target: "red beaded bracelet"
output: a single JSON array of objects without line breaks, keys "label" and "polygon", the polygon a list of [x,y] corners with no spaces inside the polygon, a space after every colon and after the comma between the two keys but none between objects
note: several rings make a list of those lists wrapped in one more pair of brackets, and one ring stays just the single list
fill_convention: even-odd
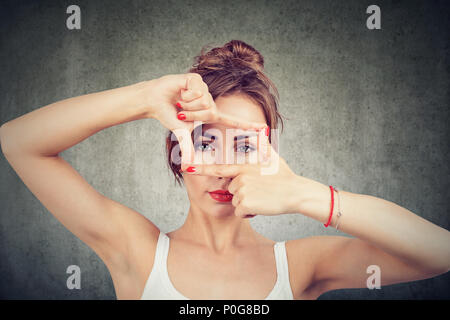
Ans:
[{"label": "red beaded bracelet", "polygon": [[333,213],[334,205],[334,191],[332,186],[331,185],[329,186],[331,193],[331,205],[330,214],[328,220],[326,224],[323,225],[326,227],[328,227],[330,225]]}]

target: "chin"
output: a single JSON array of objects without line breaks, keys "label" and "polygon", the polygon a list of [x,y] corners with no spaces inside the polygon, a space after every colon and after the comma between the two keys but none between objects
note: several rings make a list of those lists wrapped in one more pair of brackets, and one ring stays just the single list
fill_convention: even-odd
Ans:
[{"label": "chin", "polygon": [[204,203],[204,204],[208,203],[209,204],[204,206],[205,212],[210,215],[216,217],[226,217],[232,215],[234,215],[234,208],[231,202],[219,202],[214,200],[210,198],[209,194],[207,194],[208,200],[202,203]]}]

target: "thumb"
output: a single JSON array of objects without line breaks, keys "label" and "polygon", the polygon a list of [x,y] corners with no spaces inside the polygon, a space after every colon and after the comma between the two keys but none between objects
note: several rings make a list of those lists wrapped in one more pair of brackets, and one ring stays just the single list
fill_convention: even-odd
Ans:
[{"label": "thumb", "polygon": [[277,151],[278,147],[278,138],[276,134],[272,136],[272,143],[269,142],[269,138],[267,134],[260,134],[259,147],[261,151],[259,159],[261,164],[261,169],[260,173],[263,175],[270,175],[278,173],[280,161],[282,161]]},{"label": "thumb", "polygon": [[240,205],[238,205],[235,209],[235,215],[239,217],[246,218],[248,215],[255,216],[250,214],[252,213],[246,208]]},{"label": "thumb", "polygon": [[207,85],[203,82],[203,79],[201,75],[197,73],[187,73],[186,75],[185,73],[186,79],[186,85],[184,89],[189,90],[198,91],[203,92],[203,86]]},{"label": "thumb", "polygon": [[266,127],[266,123],[262,122],[252,122],[246,121],[241,118],[240,118],[220,112],[219,115],[219,122],[230,127],[234,128],[249,129],[253,129],[260,130]]},{"label": "thumb", "polygon": [[166,77],[170,76],[173,80],[172,84],[173,83],[179,91],[181,97],[184,93],[189,92],[193,93],[191,92],[202,92],[201,82],[202,83],[203,82],[202,78],[199,74],[195,73],[186,73],[184,74],[177,74],[167,75]]},{"label": "thumb", "polygon": [[181,153],[181,165],[185,164],[189,164],[193,162],[194,156],[194,151],[195,153],[194,147],[191,136],[193,125],[192,125],[187,128],[184,128],[174,129],[173,132],[176,137],[178,141]]},{"label": "thumb", "polygon": [[202,92],[199,90],[195,90],[191,89],[187,90],[185,89],[181,89],[181,100],[185,102],[190,102],[203,96],[203,92]]},{"label": "thumb", "polygon": [[188,171],[188,166],[182,166],[182,170],[190,174],[199,175],[220,177],[233,178],[244,172],[248,169],[248,165],[241,165],[231,164],[233,165],[225,164],[194,164],[196,165],[190,168],[194,170]]},{"label": "thumb", "polygon": [[259,156],[259,162],[263,164],[268,162],[270,158],[272,146],[269,140],[269,136],[270,128],[271,127],[267,126],[265,128],[259,131],[259,151],[260,149]]},{"label": "thumb", "polygon": [[197,78],[199,77],[193,75],[193,74],[188,73],[187,75],[186,73],[186,82],[185,87],[181,89],[181,99],[185,102],[189,102],[198,98],[202,96],[203,92],[199,86],[197,81],[196,81],[192,78]]}]

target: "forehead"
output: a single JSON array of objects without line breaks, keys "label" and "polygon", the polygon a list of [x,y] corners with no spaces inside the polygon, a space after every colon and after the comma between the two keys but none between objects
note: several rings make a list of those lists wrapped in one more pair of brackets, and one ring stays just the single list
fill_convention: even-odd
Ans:
[{"label": "forehead", "polygon": [[[227,96],[222,96],[218,97],[215,101],[217,107],[219,111],[228,115],[233,116],[241,120],[252,122],[266,122],[265,116],[262,107],[251,99],[251,98],[244,94],[239,93]],[[203,124],[204,129],[214,128],[221,129],[231,128],[220,123],[213,123],[211,124]]]}]

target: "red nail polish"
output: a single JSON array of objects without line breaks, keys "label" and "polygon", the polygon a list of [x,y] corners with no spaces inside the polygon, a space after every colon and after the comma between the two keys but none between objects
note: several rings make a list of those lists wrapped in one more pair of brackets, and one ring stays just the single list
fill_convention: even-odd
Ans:
[{"label": "red nail polish", "polygon": [[266,137],[267,136],[269,136],[270,128],[268,125],[265,130]]},{"label": "red nail polish", "polygon": [[186,118],[185,114],[181,113],[177,115],[178,119],[181,120],[185,120]]},{"label": "red nail polish", "polygon": [[195,167],[191,167],[193,166],[189,167],[185,170],[188,172],[195,172]]},{"label": "red nail polish", "polygon": [[250,214],[248,215],[247,215],[243,218],[251,218],[255,216],[256,215]]},{"label": "red nail polish", "polygon": [[182,109],[181,105],[178,101],[176,104],[176,106],[181,109]]}]

